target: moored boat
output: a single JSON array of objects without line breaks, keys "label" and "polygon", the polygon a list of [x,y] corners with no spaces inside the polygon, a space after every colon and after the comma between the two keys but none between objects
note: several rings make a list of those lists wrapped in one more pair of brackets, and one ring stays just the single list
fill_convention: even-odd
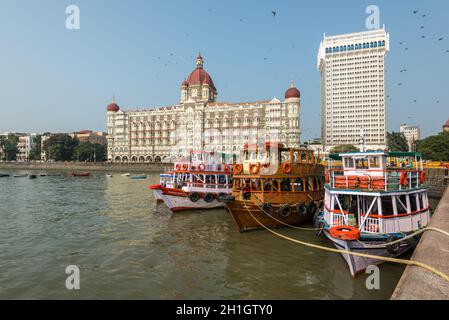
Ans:
[{"label": "moored boat", "polygon": [[89,172],[81,172],[77,173],[73,172],[70,174],[69,175],[69,176],[78,177],[90,177],[91,175],[91,173]]},{"label": "moored boat", "polygon": [[136,180],[142,180],[147,179],[147,176],[143,174],[139,175],[134,175],[130,177],[131,179]]},{"label": "moored boat", "polygon": [[111,173],[107,173],[106,176],[108,178],[112,178],[112,174]]},{"label": "moored boat", "polygon": [[[381,259],[350,254],[353,253],[386,257],[397,257],[416,246],[417,238],[410,235],[426,226],[430,219],[430,209],[421,157],[420,153],[359,152],[361,153],[345,153],[338,155],[331,155],[331,160],[336,160],[343,165],[336,169],[330,161],[326,174],[324,209],[317,218],[316,222],[326,236],[337,248],[348,252],[342,252],[342,256],[348,265],[352,276],[363,271],[370,265],[375,265],[385,262]],[[396,165],[401,158],[406,158],[409,166]]]},{"label": "moored boat", "polygon": [[10,174],[0,173],[0,178],[3,177],[10,177]]},{"label": "moored boat", "polygon": [[29,179],[36,179],[37,177],[37,175],[35,174],[31,174],[30,176],[29,174]]},{"label": "moored boat", "polygon": [[28,177],[28,174],[17,174],[13,176],[15,177],[14,178]]},{"label": "moored boat", "polygon": [[130,175],[130,173],[125,173],[120,176],[124,177],[129,177]]},{"label": "moored boat", "polygon": [[161,179],[159,184],[149,186],[154,192],[155,197],[158,202],[163,202],[169,207],[171,211],[180,211],[194,209],[208,209],[224,207],[224,204],[219,197],[231,193],[232,179],[232,166],[222,159],[226,157],[224,154],[211,152],[194,152],[189,157],[189,159],[175,162],[173,172],[161,174]]},{"label": "moored boat", "polygon": [[243,153],[243,163],[234,165],[233,188],[231,197],[224,197],[227,209],[233,217],[238,230],[242,232],[261,228],[260,223],[269,228],[285,225],[294,225],[311,221],[323,197],[324,168],[314,156],[313,151],[299,148],[286,148],[281,144],[267,142],[262,145],[245,145]]}]

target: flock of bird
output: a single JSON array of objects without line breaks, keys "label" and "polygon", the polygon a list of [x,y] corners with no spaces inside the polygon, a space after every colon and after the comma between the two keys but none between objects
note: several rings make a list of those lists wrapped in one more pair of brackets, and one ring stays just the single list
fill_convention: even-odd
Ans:
[{"label": "flock of bird", "polygon": [[[404,46],[404,50],[407,51],[409,50],[409,47],[405,46],[404,42],[400,41],[399,44],[400,46]],[[441,37],[435,38],[436,42],[441,42],[446,39],[445,38],[440,36]],[[403,68],[398,72],[403,73],[407,72],[407,69]],[[419,11],[417,10],[413,10],[413,15],[418,15],[419,13]],[[421,14],[421,18],[423,19],[427,17],[427,14],[423,13],[425,14]],[[425,26],[424,25],[420,25],[419,30],[424,30],[425,28]],[[398,84],[397,84],[399,87],[403,86],[403,82],[398,82]],[[428,37],[427,36],[423,34],[421,37],[422,39],[426,39]],[[439,100],[435,100],[435,103],[438,104],[441,102]],[[388,94],[387,98],[390,100],[392,100],[392,99]],[[415,99],[414,98],[413,103],[417,103],[417,99]],[[449,49],[446,49],[446,53],[449,53]]]}]

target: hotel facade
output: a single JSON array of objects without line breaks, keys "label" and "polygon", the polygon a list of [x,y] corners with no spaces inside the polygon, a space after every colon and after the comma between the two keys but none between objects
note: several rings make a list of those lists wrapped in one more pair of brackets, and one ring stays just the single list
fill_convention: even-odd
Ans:
[{"label": "hotel facade", "polygon": [[317,60],[317,66],[321,76],[321,133],[324,146],[327,151],[338,145],[347,144],[358,146],[363,132],[366,149],[378,150],[386,148],[386,99],[385,60],[389,47],[389,36],[384,29],[326,37],[326,35],[320,45]]},{"label": "hotel facade", "polygon": [[124,111],[114,101],[107,106],[108,148],[108,162],[169,162],[180,156],[186,156],[191,152],[203,150],[219,152],[231,155],[238,155],[245,143],[258,143],[262,141],[279,142],[292,147],[300,147],[300,91],[293,85],[286,90],[283,101],[276,99],[237,103],[217,102],[217,90],[211,77],[205,70],[203,58],[199,55],[196,60],[196,69],[181,83],[181,95],[180,103],[176,105],[132,111]]}]

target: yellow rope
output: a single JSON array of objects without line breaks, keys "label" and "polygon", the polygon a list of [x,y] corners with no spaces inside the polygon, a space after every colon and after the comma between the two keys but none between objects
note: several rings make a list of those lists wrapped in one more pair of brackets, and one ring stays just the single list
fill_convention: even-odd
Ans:
[{"label": "yellow rope", "polygon": [[449,283],[449,276],[442,272],[431,266],[417,261],[394,258],[379,256],[372,255],[360,253],[350,251],[331,248],[306,242],[297,240],[281,234],[267,227],[256,218],[252,213],[248,206],[246,206],[249,213],[254,220],[263,228],[277,236],[282,238],[305,246],[336,253],[348,254],[361,257],[380,260],[402,264],[409,265],[417,266],[426,269],[442,278]]}]

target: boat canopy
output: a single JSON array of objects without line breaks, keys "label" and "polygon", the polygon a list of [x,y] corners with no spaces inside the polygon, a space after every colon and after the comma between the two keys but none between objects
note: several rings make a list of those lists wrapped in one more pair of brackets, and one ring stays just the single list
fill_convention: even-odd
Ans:
[{"label": "boat canopy", "polygon": [[353,157],[353,158],[369,156],[376,156],[383,155],[387,157],[401,158],[405,158],[409,157],[414,158],[420,158],[421,160],[422,156],[421,153],[415,152],[389,152],[375,151],[371,152],[369,151],[367,152],[362,152],[342,153],[338,153],[330,154],[329,157],[332,160],[341,161],[343,156],[344,157]]}]

